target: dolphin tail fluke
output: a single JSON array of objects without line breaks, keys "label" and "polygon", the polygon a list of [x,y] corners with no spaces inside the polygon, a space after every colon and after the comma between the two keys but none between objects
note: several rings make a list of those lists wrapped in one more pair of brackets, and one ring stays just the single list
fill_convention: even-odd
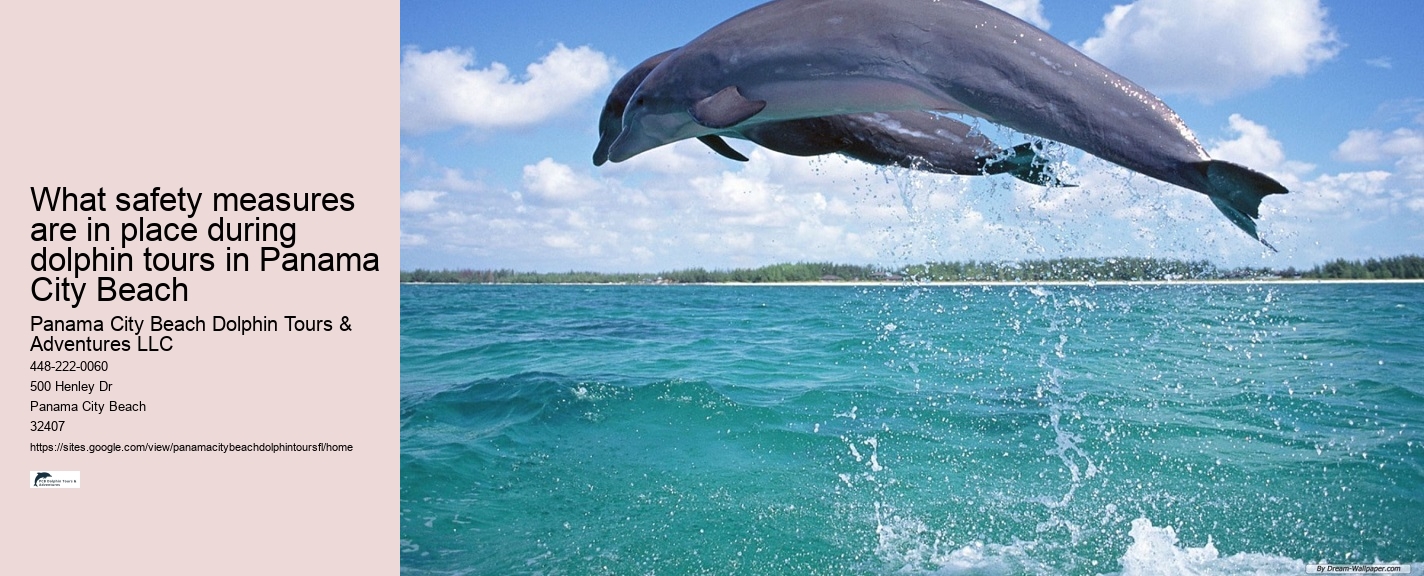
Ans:
[{"label": "dolphin tail fluke", "polygon": [[1212,160],[1199,164],[1200,168],[1206,176],[1209,186],[1208,195],[1214,204],[1231,222],[1270,249],[1276,251],[1275,247],[1259,237],[1255,221],[1259,216],[1259,206],[1265,195],[1289,193],[1285,187],[1270,177],[1245,167],[1219,160]]},{"label": "dolphin tail fluke", "polygon": [[1036,143],[1023,143],[992,157],[982,157],[978,159],[983,173],[990,175],[1006,173],[1025,182],[1046,187],[1074,187],[1075,185],[1062,181],[1053,170],[1051,165],[1043,160],[1039,155],[1043,145]]}]

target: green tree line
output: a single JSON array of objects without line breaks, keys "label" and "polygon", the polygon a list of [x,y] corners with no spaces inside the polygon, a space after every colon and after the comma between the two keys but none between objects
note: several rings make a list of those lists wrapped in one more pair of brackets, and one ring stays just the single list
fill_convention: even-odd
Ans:
[{"label": "green tree line", "polygon": [[[1339,259],[1316,267],[1300,274],[1301,277],[1323,279],[1424,279],[1424,257],[1410,255],[1379,259],[1372,258],[1365,261]],[[1293,270],[1288,269],[1283,275],[1288,277]]]},{"label": "green tree line", "polygon": [[549,273],[521,272],[509,269],[483,270],[425,270],[401,271],[401,282],[439,283],[582,284],[723,283],[761,283],[888,280],[943,281],[1141,281],[1272,278],[1339,279],[1424,279],[1424,257],[1410,255],[1364,261],[1339,259],[1304,271],[1249,267],[1222,269],[1209,262],[1131,257],[1107,258],[1067,258],[1010,262],[975,261],[957,262],[934,262],[898,268],[818,262],[785,263],[759,267],[711,270],[695,268],[658,273],[610,273],[573,271]]},{"label": "green tree line", "polygon": [[491,270],[425,270],[403,271],[400,276],[402,282],[447,283],[514,283],[535,284],[590,283],[630,284],[643,283],[762,283],[881,280],[896,277],[882,267],[827,263],[802,263],[778,264],[754,268],[740,268],[725,270],[710,270],[695,268],[658,273],[607,273],[574,271],[550,273],[519,272],[507,269]]}]

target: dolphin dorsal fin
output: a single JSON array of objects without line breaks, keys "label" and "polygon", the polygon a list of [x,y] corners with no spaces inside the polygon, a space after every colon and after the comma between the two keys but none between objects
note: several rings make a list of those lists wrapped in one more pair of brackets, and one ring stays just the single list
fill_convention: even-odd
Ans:
[{"label": "dolphin dorsal fin", "polygon": [[747,162],[749,159],[734,149],[724,140],[716,135],[705,135],[697,138],[697,139],[720,155],[729,159],[741,162]]},{"label": "dolphin dorsal fin", "polygon": [[721,129],[733,126],[750,118],[764,109],[767,103],[760,100],[750,100],[743,96],[735,86],[729,86],[716,93],[699,101],[690,108],[689,112],[697,123],[708,128]]}]

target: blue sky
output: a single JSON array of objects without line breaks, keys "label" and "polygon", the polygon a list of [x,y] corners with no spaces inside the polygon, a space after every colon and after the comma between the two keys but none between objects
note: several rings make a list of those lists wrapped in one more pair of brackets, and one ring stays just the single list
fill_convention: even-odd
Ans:
[{"label": "blue sky", "polygon": [[[1228,266],[1307,266],[1333,259],[1424,253],[1424,41],[1418,31],[1424,4],[1415,0],[1117,0],[997,0],[991,3],[1028,20],[1158,94],[1180,114],[1213,156],[1265,170],[1293,191],[1265,199],[1260,228],[1281,251],[1272,254],[1232,227],[1202,195],[1147,179],[1062,146],[1051,154],[1080,187],[1048,190],[1001,177],[950,177],[887,171],[836,156],[796,159],[734,141],[752,160],[744,164],[724,160],[692,141],[666,146],[618,165],[592,166],[598,113],[614,79],[650,55],[681,45],[708,28],[760,2],[486,0],[401,3],[401,268],[493,268],[654,272],[695,266],[721,268],[806,260],[895,265],[934,260],[986,260],[1121,255],[1205,259]],[[1017,144],[1023,137],[984,126],[1001,144]]]}]

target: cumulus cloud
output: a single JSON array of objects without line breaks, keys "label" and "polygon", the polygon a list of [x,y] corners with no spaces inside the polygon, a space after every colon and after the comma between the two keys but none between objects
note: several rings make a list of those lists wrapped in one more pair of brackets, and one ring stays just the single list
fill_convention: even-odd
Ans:
[{"label": "cumulus cloud", "polygon": [[987,3],[992,5],[1032,24],[1043,30],[1049,30],[1050,23],[1044,16],[1040,0],[987,0]]},{"label": "cumulus cloud", "polygon": [[1337,147],[1336,155],[1339,159],[1351,162],[1373,163],[1388,160],[1396,160],[1414,156],[1424,156],[1424,133],[1410,128],[1400,128],[1388,133],[1373,129],[1357,130],[1349,132],[1347,139]]},{"label": "cumulus cloud", "polygon": [[614,65],[609,57],[587,46],[570,49],[560,44],[540,60],[528,66],[522,79],[514,77],[506,65],[497,62],[476,69],[474,54],[467,50],[450,48],[428,52],[408,47],[402,57],[400,74],[401,90],[401,127],[403,131],[421,133],[461,126],[482,129],[511,128],[535,124],[567,110],[609,84],[613,77]]},{"label": "cumulus cloud", "polygon": [[[1391,162],[1394,169],[1387,184],[1394,189],[1394,197],[1408,209],[1415,212],[1424,213],[1424,131],[1402,127],[1388,132],[1372,129],[1351,131],[1344,142],[1337,147],[1336,157],[1345,161],[1363,163]],[[1420,123],[1424,123],[1424,118],[1419,118]]]},{"label": "cumulus cloud", "polygon": [[1238,114],[1232,114],[1228,121],[1228,131],[1236,136],[1228,140],[1211,141],[1208,152],[1213,158],[1237,163],[1274,176],[1288,186],[1290,182],[1315,169],[1312,165],[1288,159],[1283,143],[1271,136],[1269,129]]},{"label": "cumulus cloud", "polygon": [[1298,186],[1297,195],[1292,199],[1292,209],[1305,214],[1320,216],[1339,216],[1361,211],[1363,216],[1372,220],[1398,206],[1393,204],[1394,199],[1389,184],[1392,174],[1387,171],[1348,172],[1322,175]]},{"label": "cumulus cloud", "polygon": [[440,191],[418,190],[403,192],[400,198],[400,207],[403,212],[427,212],[436,208],[438,199],[446,194],[446,192]]},{"label": "cumulus cloud", "polygon": [[1086,54],[1154,91],[1189,94],[1211,101],[1265,86],[1276,77],[1302,75],[1338,54],[1341,46],[1319,0],[1139,0],[1115,7],[1104,19],[1103,28],[1080,47]]},{"label": "cumulus cloud", "polygon": [[443,168],[438,179],[432,179],[432,183],[440,189],[458,192],[475,192],[479,191],[484,187],[481,182],[467,178],[464,173],[460,170],[452,168]]},{"label": "cumulus cloud", "polygon": [[533,194],[538,198],[555,203],[564,203],[577,200],[598,187],[599,183],[591,177],[575,172],[573,168],[547,157],[533,165],[528,165],[523,168],[523,188]]}]

